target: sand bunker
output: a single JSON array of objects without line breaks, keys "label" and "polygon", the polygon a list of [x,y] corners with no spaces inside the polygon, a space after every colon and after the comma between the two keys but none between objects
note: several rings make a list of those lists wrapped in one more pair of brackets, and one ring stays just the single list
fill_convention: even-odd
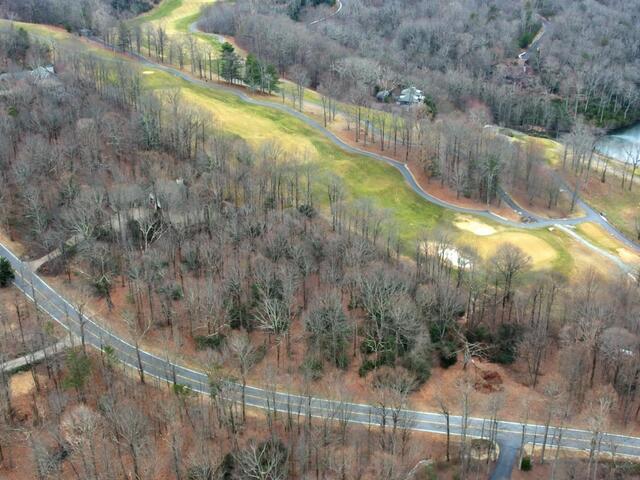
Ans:
[{"label": "sand bunker", "polygon": [[155,73],[152,71],[146,70],[141,73],[144,75],[151,75]]},{"label": "sand bunker", "polygon": [[433,242],[429,242],[428,245],[423,244],[423,251],[428,250],[432,256],[438,250],[438,256],[440,256],[454,268],[461,268],[464,270],[470,269],[472,265],[471,261],[460,254],[459,250],[453,247],[442,247]]},{"label": "sand bunker", "polygon": [[640,260],[639,256],[635,253],[625,248],[619,248],[616,250],[619,257],[625,262],[635,264],[640,264]]},{"label": "sand bunker", "polygon": [[467,217],[460,216],[458,220],[453,223],[458,228],[472,233],[479,236],[487,236],[496,233],[496,229],[486,224],[474,219]]}]

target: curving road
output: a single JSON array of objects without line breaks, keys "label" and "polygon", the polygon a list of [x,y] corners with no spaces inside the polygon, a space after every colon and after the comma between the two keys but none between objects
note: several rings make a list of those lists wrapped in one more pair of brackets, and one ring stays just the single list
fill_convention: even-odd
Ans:
[{"label": "curving road", "polygon": [[324,17],[309,23],[308,26],[312,26],[325,21],[335,16],[340,13],[343,8],[343,4],[341,0],[337,0],[336,5],[337,3],[338,7],[335,11],[328,15]]},{"label": "curving road", "polygon": [[[38,307],[75,336],[80,336],[80,317],[83,323],[86,344],[99,349],[110,346],[120,362],[134,369],[138,368],[137,353],[135,347],[93,319],[79,312],[72,303],[46,283],[12,252],[7,246],[0,244],[0,256],[7,258],[16,272],[15,286],[34,302]],[[249,406],[261,409],[270,409],[280,412],[319,418],[343,419],[354,424],[374,425],[391,424],[392,419],[385,416],[380,406],[299,395],[288,392],[271,391],[247,385],[246,392],[246,401]],[[519,422],[497,421],[473,417],[464,422],[461,416],[450,416],[451,434],[459,436],[465,434],[471,437],[486,438],[492,427],[496,430],[496,441],[501,445],[501,451],[495,471],[492,475],[493,479],[509,478],[524,434],[524,443],[540,445],[545,435],[545,426],[532,424],[524,426]],[[168,384],[177,383],[203,394],[209,394],[209,380],[206,373],[192,369],[145,351],[140,351],[140,361],[145,374]],[[400,411],[399,417],[403,423],[413,430],[438,434],[446,434],[446,424],[444,416],[439,413],[405,409]],[[593,436],[589,431],[551,426],[547,434],[547,446],[555,446],[559,443],[563,448],[587,451],[591,448]],[[640,437],[603,433],[598,436],[602,452],[640,458]],[[240,386],[229,382],[232,398],[237,401],[240,397]]]}]

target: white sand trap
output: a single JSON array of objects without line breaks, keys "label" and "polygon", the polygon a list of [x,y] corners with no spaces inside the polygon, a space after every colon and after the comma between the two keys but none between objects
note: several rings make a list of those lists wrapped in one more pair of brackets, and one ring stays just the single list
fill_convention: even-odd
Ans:
[{"label": "white sand trap", "polygon": [[640,259],[637,254],[623,247],[621,248],[616,249],[617,252],[619,257],[624,261],[628,263],[636,264],[636,265],[640,263]]},{"label": "white sand trap", "polygon": [[[461,255],[457,249],[453,247],[448,247],[440,246],[434,242],[429,242],[428,247],[429,253],[433,255],[437,250],[437,255],[441,257],[454,268],[461,268],[464,270],[470,269],[472,265],[471,261]],[[427,250],[427,246],[423,244],[423,251]]]},{"label": "white sand trap", "polygon": [[486,224],[474,219],[468,217],[460,216],[458,220],[453,223],[458,228],[462,230],[468,231],[478,236],[488,236],[496,233],[496,229]]},{"label": "white sand trap", "polygon": [[152,71],[146,70],[141,73],[144,75],[151,75],[155,73]]}]

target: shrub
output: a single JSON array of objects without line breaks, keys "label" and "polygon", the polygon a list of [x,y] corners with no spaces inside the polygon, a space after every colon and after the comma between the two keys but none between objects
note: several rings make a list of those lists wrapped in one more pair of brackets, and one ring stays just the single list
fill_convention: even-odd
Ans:
[{"label": "shrub", "polygon": [[[228,480],[233,478],[233,474],[235,469],[235,459],[231,453],[227,453],[224,457],[217,470],[218,478],[221,478],[223,480]],[[214,478],[212,474],[212,479]]]},{"label": "shrub", "polygon": [[457,361],[457,353],[455,345],[451,342],[444,342],[439,345],[438,351],[440,364],[442,368],[446,369],[454,365]]},{"label": "shrub", "polygon": [[525,471],[529,471],[532,469],[532,465],[531,458],[528,456],[526,456],[522,458],[521,463],[521,470]]},{"label": "shrub", "polygon": [[374,342],[370,339],[364,339],[360,344],[359,349],[362,354],[368,355],[373,353],[374,351],[375,346]]},{"label": "shrub", "polygon": [[365,377],[369,372],[373,370],[377,367],[377,363],[375,361],[369,360],[365,360],[359,368],[358,373],[360,377]]},{"label": "shrub", "polygon": [[467,329],[466,333],[466,337],[469,343],[493,343],[493,339],[491,333],[485,325],[476,325],[475,327]]},{"label": "shrub", "polygon": [[225,336],[222,334],[216,333],[218,334],[206,335],[199,335],[194,337],[195,342],[197,350],[214,349],[219,349],[224,342]]},{"label": "shrub", "polygon": [[14,280],[15,276],[13,269],[9,261],[5,257],[0,257],[0,288],[6,287]]},{"label": "shrub", "polygon": [[311,205],[307,204],[303,204],[298,207],[299,214],[300,213],[310,219],[314,218],[316,216],[316,212],[315,208]]},{"label": "shrub", "polygon": [[70,350],[67,355],[66,362],[67,372],[63,379],[62,386],[70,389],[72,388],[79,392],[84,388],[91,372],[91,360],[81,352]]},{"label": "shrub", "polygon": [[187,386],[181,384],[175,383],[173,385],[173,391],[176,396],[181,397],[187,397],[191,394],[192,390]]},{"label": "shrub", "polygon": [[100,297],[105,298],[109,298],[112,286],[112,282],[105,274],[98,279],[94,283],[94,287],[96,294]]},{"label": "shrub", "polygon": [[309,374],[310,378],[315,381],[321,378],[323,373],[323,364],[321,360],[317,358],[312,356],[305,359],[300,366],[300,370]]},{"label": "shrub", "polygon": [[522,327],[515,324],[502,324],[499,328],[495,340],[494,347],[490,356],[491,360],[497,363],[504,364],[511,364],[517,359],[517,347],[522,335]]},{"label": "shrub", "polygon": [[429,379],[431,374],[432,360],[432,348],[431,344],[426,337],[417,342],[417,343],[406,356],[402,365],[414,375],[418,384],[421,385]]},{"label": "shrub", "polygon": [[184,296],[182,288],[180,285],[174,285],[171,290],[170,292],[170,296],[172,300],[177,301],[183,299]]}]

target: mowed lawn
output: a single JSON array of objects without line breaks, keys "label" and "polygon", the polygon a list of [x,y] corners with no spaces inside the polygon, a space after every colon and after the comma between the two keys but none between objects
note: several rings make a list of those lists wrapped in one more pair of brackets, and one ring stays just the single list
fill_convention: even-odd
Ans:
[{"label": "mowed lawn", "polygon": [[[266,141],[276,141],[292,156],[297,156],[300,161],[305,159],[314,165],[315,203],[323,211],[327,211],[326,181],[330,175],[336,175],[342,179],[349,200],[364,199],[377,209],[386,211],[403,243],[403,251],[410,256],[414,252],[416,240],[426,232],[446,231],[457,245],[470,245],[476,248],[482,257],[487,258],[494,254],[504,242],[515,243],[531,256],[534,270],[556,270],[569,275],[573,270],[603,262],[599,256],[584,254],[577,263],[573,252],[580,248],[574,240],[560,232],[506,228],[484,219],[478,220],[490,226],[495,231],[490,235],[479,236],[454,226],[458,214],[425,201],[409,187],[396,169],[382,162],[359,155],[347,153],[335,145],[326,137],[296,118],[278,110],[249,104],[230,93],[191,83],[151,67],[144,67],[142,76],[145,88],[159,92],[180,89],[185,105],[210,114],[213,125],[242,138],[255,147]],[[78,48],[88,48],[104,57],[115,57],[114,53],[81,41],[63,31],[47,27],[26,25],[28,30],[66,45],[71,44]]]},{"label": "mowed lawn", "polygon": [[148,12],[131,20],[131,23],[140,25],[146,23],[157,21],[164,21],[174,17],[177,10],[183,7],[183,0],[163,0],[161,3]]}]

